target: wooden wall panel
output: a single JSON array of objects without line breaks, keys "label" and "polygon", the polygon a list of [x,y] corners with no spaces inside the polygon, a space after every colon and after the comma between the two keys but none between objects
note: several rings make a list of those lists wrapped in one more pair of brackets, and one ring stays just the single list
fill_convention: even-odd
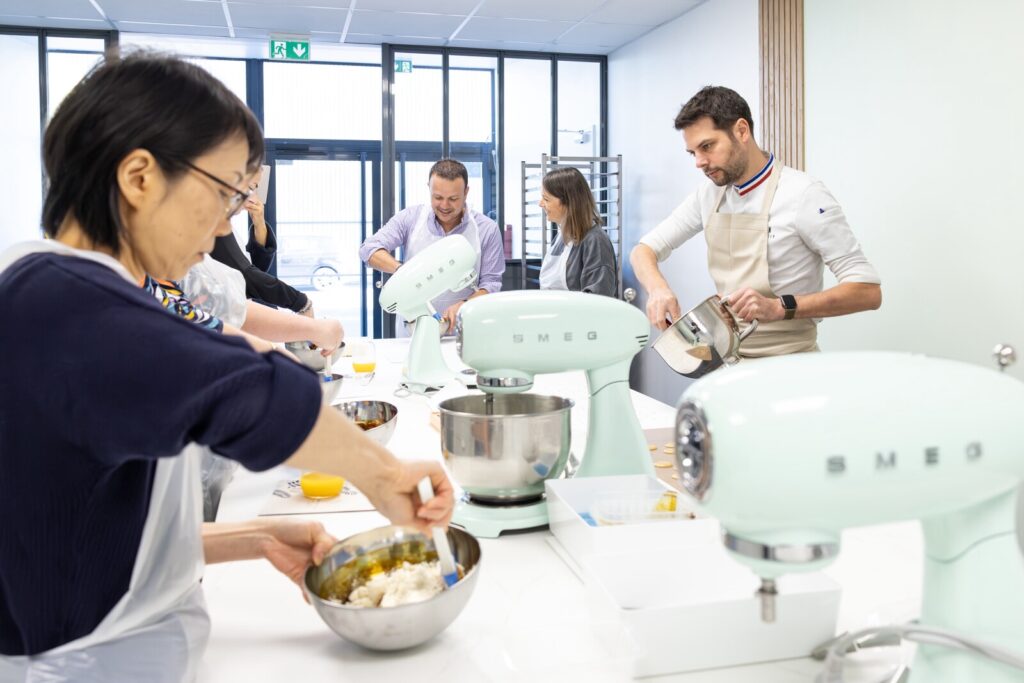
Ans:
[{"label": "wooden wall panel", "polygon": [[802,170],[804,166],[804,79],[803,56],[803,0],[760,0],[761,112],[760,131],[755,130],[755,136],[763,150],[774,152],[777,159],[789,166]]}]

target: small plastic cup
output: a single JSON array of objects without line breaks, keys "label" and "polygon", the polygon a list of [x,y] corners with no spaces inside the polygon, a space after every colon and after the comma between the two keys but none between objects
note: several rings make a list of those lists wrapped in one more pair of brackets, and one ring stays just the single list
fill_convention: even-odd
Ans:
[{"label": "small plastic cup", "polygon": [[300,477],[300,487],[305,497],[314,500],[328,499],[338,496],[344,487],[345,479],[339,476],[315,472],[305,472]]}]

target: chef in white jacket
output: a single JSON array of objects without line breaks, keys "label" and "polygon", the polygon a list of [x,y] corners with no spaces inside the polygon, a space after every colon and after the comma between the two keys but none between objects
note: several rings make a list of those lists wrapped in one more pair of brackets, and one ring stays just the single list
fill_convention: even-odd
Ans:
[{"label": "chef in white jacket", "polygon": [[[675,128],[682,131],[686,149],[708,179],[633,249],[630,257],[636,276],[647,293],[647,313],[652,324],[663,330],[682,313],[677,299],[659,267],[675,249],[703,231],[708,247],[708,266],[718,294],[726,298],[742,321],[759,320],[759,327],[740,347],[741,357],[760,357],[817,350],[817,322],[823,318],[876,309],[881,305],[881,279],[864,255],[838,203],[820,181],[778,162],[773,154],[762,151],[754,140],[752,115],[744,98],[726,87],[706,86],[683,106],[675,121]],[[839,282],[826,290],[823,285],[823,268],[827,266]]]}]

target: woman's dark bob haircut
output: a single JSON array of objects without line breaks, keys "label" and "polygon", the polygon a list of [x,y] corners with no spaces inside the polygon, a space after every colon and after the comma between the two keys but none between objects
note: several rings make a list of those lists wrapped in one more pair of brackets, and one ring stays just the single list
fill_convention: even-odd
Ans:
[{"label": "woman's dark bob haircut", "polygon": [[147,149],[171,181],[187,171],[186,164],[236,136],[244,136],[249,146],[248,170],[253,173],[262,161],[264,142],[259,123],[248,108],[225,85],[203,69],[173,56],[140,51],[122,57],[112,52],[83,79],[62,102],[45,132],[43,153],[48,185],[43,211],[43,229],[48,236],[55,237],[65,219],[72,215],[95,245],[109,248],[117,255],[124,228],[120,213],[120,194],[116,175],[119,164],[133,149]]}]

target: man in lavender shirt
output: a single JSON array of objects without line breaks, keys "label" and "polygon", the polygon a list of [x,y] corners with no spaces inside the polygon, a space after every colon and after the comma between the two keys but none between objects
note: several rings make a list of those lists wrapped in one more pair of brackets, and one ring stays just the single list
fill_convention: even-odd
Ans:
[{"label": "man in lavender shirt", "polygon": [[[497,224],[486,216],[466,206],[468,187],[468,173],[463,163],[450,159],[442,159],[433,165],[428,176],[431,200],[429,205],[425,204],[409,207],[398,213],[380,230],[368,238],[360,248],[359,257],[372,268],[389,273],[395,272],[402,264],[391,254],[399,247],[403,247],[403,259],[409,260],[436,240],[455,234],[460,234],[467,238],[477,251],[477,282],[459,292],[446,292],[432,301],[434,308],[443,315],[442,329],[454,330],[455,319],[460,307],[466,300],[492,292],[500,291],[505,266],[502,236]],[[396,336],[409,336],[407,324],[399,324]]]}]

